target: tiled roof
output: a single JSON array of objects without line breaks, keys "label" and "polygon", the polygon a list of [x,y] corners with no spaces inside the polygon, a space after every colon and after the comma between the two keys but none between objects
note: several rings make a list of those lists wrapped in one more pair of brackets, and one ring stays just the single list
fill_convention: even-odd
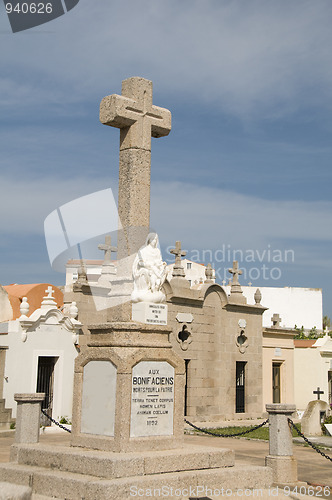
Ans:
[{"label": "tiled roof", "polygon": [[50,284],[46,283],[41,284],[15,284],[2,287],[7,291],[8,295],[13,311],[13,319],[17,319],[21,315],[20,310],[20,306],[23,297],[27,297],[30,308],[29,311],[29,315],[34,311],[40,307],[42,301],[44,296],[47,295],[46,290],[48,286],[52,286],[54,293],[54,298],[60,308],[63,304],[63,294],[59,288]]}]

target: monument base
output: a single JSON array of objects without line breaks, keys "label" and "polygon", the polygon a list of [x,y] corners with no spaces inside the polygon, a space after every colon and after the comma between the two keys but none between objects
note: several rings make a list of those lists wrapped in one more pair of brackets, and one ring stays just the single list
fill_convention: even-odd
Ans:
[{"label": "monument base", "polygon": [[273,473],[273,482],[280,484],[293,484],[298,482],[297,467],[297,460],[292,456],[274,456],[268,455],[265,460],[266,466],[271,468]]},{"label": "monument base", "polygon": [[75,360],[74,390],[71,445],[108,451],[121,452],[170,449],[176,448],[183,442],[183,402],[185,369],[184,362],[173,350],[169,340],[170,330],[162,326],[155,326],[130,323],[115,322],[88,326],[90,334],[87,338],[87,344]]},{"label": "monument base", "polygon": [[144,498],[155,498],[165,496],[187,500],[191,498],[212,496],[215,491],[222,488],[231,490],[257,488],[268,488],[272,483],[272,473],[270,468],[253,466],[234,466],[234,452],[226,449],[197,446],[182,446],[176,450],[133,453],[114,453],[82,449],[59,445],[47,445],[40,443],[36,445],[25,444],[13,445],[10,464],[0,464],[0,480],[31,487],[33,495],[41,495],[45,498],[55,498],[71,500],[108,500],[112,498],[119,500],[127,500],[133,496]]}]

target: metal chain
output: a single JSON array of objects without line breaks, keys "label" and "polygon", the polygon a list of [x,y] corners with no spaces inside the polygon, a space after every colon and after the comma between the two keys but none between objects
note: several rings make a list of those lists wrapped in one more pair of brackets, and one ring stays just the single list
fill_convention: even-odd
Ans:
[{"label": "metal chain", "polygon": [[212,432],[205,429],[200,428],[196,426],[190,422],[188,420],[184,419],[187,424],[188,424],[195,429],[204,433],[217,437],[232,437],[244,435],[249,433],[262,427],[267,424],[269,420],[268,419],[263,422],[263,423],[248,430],[233,434],[217,434]]},{"label": "metal chain", "polygon": [[296,431],[298,435],[302,437],[306,443],[310,446],[317,452],[325,458],[331,461],[332,461],[332,457],[328,455],[323,452],[312,443],[310,442],[308,438],[305,437],[302,433],[296,426],[292,420],[288,418],[288,422],[292,428]]},{"label": "metal chain", "polygon": [[42,414],[48,418],[49,420],[62,429],[70,433],[71,433],[71,430],[67,428],[55,420],[51,417],[42,409],[41,410]]}]

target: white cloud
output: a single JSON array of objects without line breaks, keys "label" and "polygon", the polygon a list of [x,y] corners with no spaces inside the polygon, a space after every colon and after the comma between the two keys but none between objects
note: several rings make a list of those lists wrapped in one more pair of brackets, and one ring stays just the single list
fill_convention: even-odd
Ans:
[{"label": "white cloud", "polygon": [[332,234],[329,229],[332,225],[332,202],[315,201],[267,200],[235,193],[220,189],[204,187],[181,183],[155,183],[152,189],[151,223],[160,234],[161,240],[169,245],[179,238],[187,248],[206,248],[217,249],[223,244],[230,244],[234,247],[250,249],[263,248],[270,244],[283,247],[296,242],[299,246],[301,241],[305,244],[309,239],[314,242],[331,243],[332,239]]},{"label": "white cloud", "polygon": [[[181,239],[188,248],[217,248],[223,243],[242,248],[260,248],[268,244],[279,240],[281,245],[285,245],[289,241],[306,241],[310,238],[312,242],[331,243],[332,233],[328,230],[332,225],[332,202],[322,201],[313,202],[284,200],[284,201],[267,200],[235,193],[216,188],[202,187],[186,183],[162,183],[154,182],[151,192],[151,224],[159,233],[164,243],[171,244],[177,239]],[[1,202],[2,214],[0,221],[0,231],[7,235],[20,233],[35,234],[43,234],[43,220],[56,208],[87,194],[106,188],[110,184],[107,179],[95,179],[82,176],[79,181],[63,177],[33,180],[28,177],[24,179],[11,180],[0,178],[2,190]]]},{"label": "white cloud", "polygon": [[109,186],[109,181],[99,178],[91,178],[69,179],[63,176],[59,177],[48,177],[47,179],[31,180],[27,174],[26,178],[15,179],[0,178],[1,192],[1,209],[2,215],[0,219],[0,230],[2,234],[10,235],[11,234],[16,235],[20,233],[30,235],[32,239],[34,234],[43,234],[44,221],[51,212],[60,206],[87,194],[96,192]]}]

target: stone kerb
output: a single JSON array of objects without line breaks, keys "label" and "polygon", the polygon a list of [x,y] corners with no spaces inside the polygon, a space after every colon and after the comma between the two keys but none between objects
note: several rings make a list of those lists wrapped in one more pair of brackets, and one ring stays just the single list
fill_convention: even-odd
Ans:
[{"label": "stone kerb", "polygon": [[15,443],[35,443],[39,442],[40,420],[41,408],[41,404],[45,397],[45,393],[23,393],[21,394],[15,394],[14,398],[17,403],[17,413],[16,424]]},{"label": "stone kerb", "polygon": [[293,450],[292,433],[289,425],[288,420],[296,410],[296,406],[289,404],[267,404],[266,407],[269,417],[269,454],[266,458],[266,465],[272,468],[273,474],[273,479],[274,483],[285,484],[292,484],[297,482],[297,462],[293,455]]},{"label": "stone kerb", "polygon": [[[177,448],[183,440],[184,361],[172,350],[168,339],[169,335],[169,328],[144,325],[124,324],[115,324],[116,331],[112,331],[114,325],[110,324],[90,326],[90,335],[85,348],[76,359],[75,364],[72,439],[72,445],[117,452],[165,449]],[[166,362],[174,371],[174,395],[173,432],[168,435],[154,435],[135,437],[131,429],[132,381],[134,367],[143,362],[159,363],[162,367]],[[94,389],[89,389],[90,393],[84,396],[84,375],[87,381],[86,368],[93,366],[93,379],[98,398],[94,398]],[[84,406],[89,407],[89,397],[93,400],[96,407],[94,415],[85,412]],[[99,429],[93,422],[101,413],[105,413],[105,419],[101,418]],[[108,366],[109,378],[105,371],[105,362]],[[104,431],[99,430],[104,425]],[[110,425],[112,419],[114,426]]]}]

